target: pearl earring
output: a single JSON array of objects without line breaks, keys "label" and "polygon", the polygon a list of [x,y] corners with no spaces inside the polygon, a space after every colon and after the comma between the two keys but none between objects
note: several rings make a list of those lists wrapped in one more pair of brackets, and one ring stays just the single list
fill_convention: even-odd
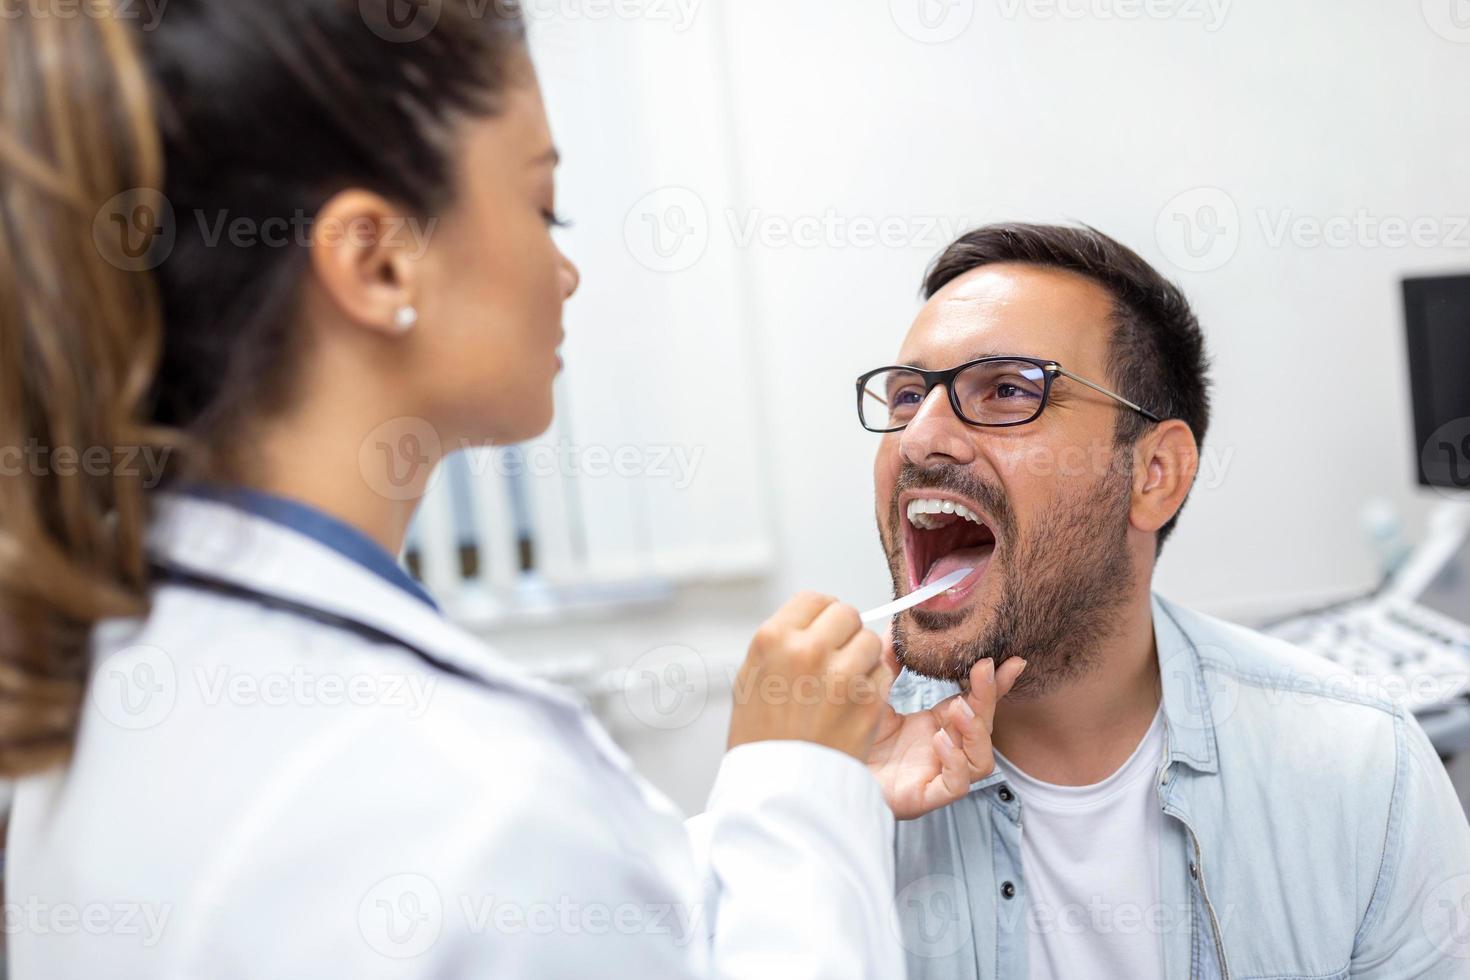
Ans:
[{"label": "pearl earring", "polygon": [[404,305],[397,310],[394,320],[395,327],[399,333],[406,333],[415,327],[419,319],[418,311],[412,305]]}]

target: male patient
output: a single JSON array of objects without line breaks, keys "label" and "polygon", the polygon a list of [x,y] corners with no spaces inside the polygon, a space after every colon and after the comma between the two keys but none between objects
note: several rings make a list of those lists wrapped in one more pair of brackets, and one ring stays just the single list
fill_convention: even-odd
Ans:
[{"label": "male patient", "polygon": [[[950,591],[901,615],[894,623],[894,651],[905,669],[892,691],[895,708],[920,711],[955,693],[979,660],[1025,659],[1027,668],[994,713],[994,771],[956,803],[898,827],[898,904],[911,978],[1052,978],[1056,979],[1470,977],[1470,827],[1438,757],[1412,716],[1318,659],[1258,634],[1185,610],[1150,594],[1155,561],[1192,486],[1209,415],[1204,339],[1184,295],[1132,251],[1092,229],[1014,224],[985,227],[961,237],[939,257],[927,277],[924,305],[893,363],[860,380],[861,421],[881,436],[875,464],[877,520],[898,595],[966,566],[975,571]],[[1263,416],[1300,400],[1241,375],[1236,398],[1259,398]]]}]

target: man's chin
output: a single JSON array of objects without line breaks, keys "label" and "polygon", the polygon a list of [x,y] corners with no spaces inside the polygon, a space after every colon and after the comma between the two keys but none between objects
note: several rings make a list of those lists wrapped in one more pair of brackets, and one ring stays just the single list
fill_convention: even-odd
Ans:
[{"label": "man's chin", "polygon": [[905,631],[907,635],[914,637],[932,636],[937,637],[947,634],[963,626],[971,621],[979,610],[973,607],[966,608],[949,612],[937,613],[912,609],[905,613],[908,620]]},{"label": "man's chin", "polygon": [[971,669],[978,659],[984,646],[981,640],[989,628],[988,610],[979,604],[951,612],[935,613],[911,609],[903,614],[895,632],[895,649],[901,664],[913,673],[932,679],[966,682]]}]

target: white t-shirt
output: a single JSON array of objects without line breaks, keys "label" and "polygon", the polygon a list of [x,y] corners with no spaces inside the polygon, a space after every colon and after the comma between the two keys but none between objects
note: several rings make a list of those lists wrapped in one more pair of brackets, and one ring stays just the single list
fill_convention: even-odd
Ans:
[{"label": "white t-shirt", "polygon": [[1126,977],[1132,980],[1163,980],[1162,935],[1157,926],[1162,914],[1159,877],[1159,859],[1163,817],[1154,786],[1164,747],[1162,709],[1131,756],[1117,771],[1099,783],[1082,787],[1052,785],[1027,776],[996,751],[995,760],[1021,805],[1022,870],[1028,905],[1026,917],[1030,980],[1073,980],[1080,977]]}]

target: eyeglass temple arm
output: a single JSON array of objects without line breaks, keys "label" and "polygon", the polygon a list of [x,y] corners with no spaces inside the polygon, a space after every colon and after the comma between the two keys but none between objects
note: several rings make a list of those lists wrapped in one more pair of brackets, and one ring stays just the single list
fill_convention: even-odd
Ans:
[{"label": "eyeglass temple arm", "polygon": [[1056,373],[1089,387],[1115,400],[1146,417],[1153,422],[1158,423],[1163,421],[1158,416],[1128,399],[1104,387],[1057,366],[1055,369]]}]

